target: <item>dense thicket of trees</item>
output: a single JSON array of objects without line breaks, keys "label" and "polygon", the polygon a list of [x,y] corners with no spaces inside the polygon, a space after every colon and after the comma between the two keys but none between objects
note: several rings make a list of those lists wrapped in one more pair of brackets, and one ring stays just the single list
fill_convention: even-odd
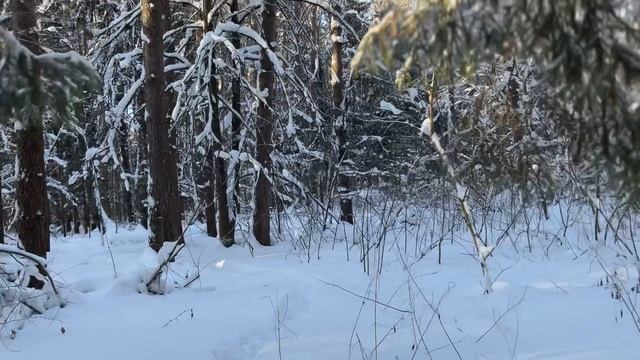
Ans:
[{"label": "dense thicket of trees", "polygon": [[[362,190],[376,189],[395,197],[418,201],[445,179],[459,200],[462,213],[504,191],[516,192],[521,202],[547,207],[571,183],[589,202],[595,192],[617,193],[626,204],[637,198],[640,168],[638,161],[638,75],[640,71],[638,11],[630,1],[568,1],[564,2],[496,1],[398,1],[209,1],[16,1],[0,1],[0,59],[2,160],[4,227],[16,232],[28,251],[46,256],[49,232],[82,233],[111,224],[149,227],[151,247],[158,251],[164,242],[179,240],[184,223],[192,219],[205,221],[208,233],[230,247],[250,227],[259,244],[270,245],[281,233],[281,219],[290,209],[311,208],[326,221],[358,222],[355,213]],[[94,66],[103,84],[95,93],[83,92],[98,82],[77,59],[53,54],[74,49]],[[16,58],[14,36],[26,48]],[[50,81],[53,68],[65,81]],[[71,71],[60,63],[75,64],[81,70]]]}]

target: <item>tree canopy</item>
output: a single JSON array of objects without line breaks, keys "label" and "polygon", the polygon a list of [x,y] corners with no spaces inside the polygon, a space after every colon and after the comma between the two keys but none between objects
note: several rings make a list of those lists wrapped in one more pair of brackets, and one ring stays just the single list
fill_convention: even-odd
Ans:
[{"label": "tree canopy", "polygon": [[74,102],[88,92],[100,86],[101,79],[89,62],[75,52],[34,54],[17,40],[12,33],[5,29],[0,28],[0,116],[11,119],[24,126],[37,125],[29,123],[41,117],[22,117],[19,113],[26,110],[42,112],[48,110],[54,111],[58,119],[69,119],[72,114]]},{"label": "tree canopy", "polygon": [[396,83],[402,87],[420,81],[424,86],[431,80],[452,84],[459,78],[473,80],[483,65],[497,61],[530,62],[535,66],[535,79],[546,86],[541,96],[550,112],[550,118],[569,143],[572,161],[593,176],[607,176],[610,184],[630,199],[640,199],[640,108],[640,29],[637,6],[627,0],[569,0],[565,1],[525,0],[419,0],[415,8],[393,9],[368,31],[352,63],[352,71],[384,69],[396,72]]}]

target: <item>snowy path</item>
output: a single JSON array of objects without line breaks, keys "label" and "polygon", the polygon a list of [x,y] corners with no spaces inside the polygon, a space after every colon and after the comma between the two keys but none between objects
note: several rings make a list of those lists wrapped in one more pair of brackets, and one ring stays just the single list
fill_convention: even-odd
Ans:
[{"label": "snowy path", "polygon": [[[215,241],[191,231],[189,252],[184,252],[174,266],[176,279],[194,270],[192,258],[201,266],[201,278],[188,289],[175,289],[165,296],[141,295],[136,291],[140,262],[144,262],[145,233],[138,231],[110,235],[118,277],[114,279],[109,251],[98,238],[79,237],[55,240],[50,267],[67,286],[63,292],[70,303],[66,308],[51,310],[44,315],[27,323],[14,340],[4,339],[0,354],[1,360],[64,359],[152,359],[156,360],[195,359],[278,359],[280,350],[283,359],[458,359],[456,351],[465,359],[639,359],[640,338],[622,303],[611,299],[609,290],[595,285],[603,278],[603,271],[588,253],[575,260],[573,253],[560,248],[546,260],[540,255],[498,253],[490,259],[495,277],[500,267],[507,268],[494,284],[494,294],[481,295],[480,268],[461,246],[455,245],[446,248],[443,265],[439,265],[431,254],[411,267],[411,278],[392,249],[388,251],[382,275],[376,279],[365,275],[358,260],[347,262],[344,248],[331,250],[330,244],[320,250],[321,260],[313,259],[309,263],[286,243],[267,249],[257,247],[253,258],[246,247],[223,248]],[[436,307],[440,301],[441,326],[427,301]],[[365,301],[345,290],[380,302]],[[521,303],[502,315],[522,298]]]}]

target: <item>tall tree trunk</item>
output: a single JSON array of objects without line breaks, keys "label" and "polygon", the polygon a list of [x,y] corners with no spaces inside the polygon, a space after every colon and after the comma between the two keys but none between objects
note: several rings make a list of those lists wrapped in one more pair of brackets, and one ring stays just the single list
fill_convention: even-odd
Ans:
[{"label": "tall tree trunk", "polygon": [[[92,231],[101,225],[102,221],[102,217],[99,208],[101,204],[95,193],[100,190],[96,188],[97,180],[95,177],[95,171],[92,159],[83,165],[83,169],[86,174],[83,178],[82,182],[83,190],[83,198],[84,202],[82,207],[83,211],[83,222],[86,232],[90,235]],[[91,126],[86,126],[84,130],[86,135],[84,136],[78,136],[78,147],[80,156],[84,158],[85,155],[88,149],[87,142],[92,143],[95,131]],[[91,114],[84,114],[85,118],[91,118]]]},{"label": "tall tree trunk", "polygon": [[[179,189],[179,182],[178,169],[177,165],[179,160],[179,155],[177,145],[177,131],[169,131],[168,135],[169,139],[169,153],[171,157],[170,162],[174,170],[173,175],[174,173],[176,188],[175,205],[175,216],[177,216],[177,222],[181,229],[182,214],[184,213],[184,205],[180,190]],[[164,105],[167,110],[168,129],[172,128],[173,122],[171,118],[171,114],[176,104],[177,99],[177,95],[173,92],[166,91],[166,101],[168,105]],[[172,1],[168,0],[164,19],[166,20],[164,27],[165,31],[173,29],[172,26],[172,22],[174,18],[174,14],[169,11],[170,2]],[[175,71],[167,71],[166,75],[165,84],[171,84],[178,79]],[[169,53],[173,53],[176,51],[175,46],[175,42],[169,42],[168,47],[165,51]],[[169,63],[165,63],[165,66],[173,65],[176,61],[170,58],[169,59]]]},{"label": "tall tree trunk", "polygon": [[164,51],[163,36],[165,32],[168,15],[168,0],[141,0],[141,12],[142,30],[147,40],[144,41],[143,58],[145,73],[145,91],[149,170],[148,188],[149,192],[149,244],[151,248],[157,251],[161,248],[164,242],[178,240],[182,231],[180,213],[181,206],[178,192],[177,169],[176,157],[170,146],[169,128],[168,97],[166,93],[166,79],[164,71]]},{"label": "tall tree trunk", "polygon": [[16,199],[19,212],[18,225],[18,236],[26,251],[45,258],[50,248],[49,225],[49,210],[46,183],[46,174],[44,156],[44,145],[43,130],[41,126],[31,126],[16,132],[16,141],[19,166],[18,181],[16,191]]},{"label": "tall tree trunk", "polygon": [[[346,122],[344,116],[343,74],[342,53],[342,27],[337,19],[332,18],[331,23],[331,38],[333,43],[331,65],[331,82],[333,94],[334,116],[334,127],[336,136],[338,151],[338,189],[340,197],[341,220],[353,224],[353,218],[352,201],[348,194],[351,187],[351,180],[349,176],[344,173],[344,163],[347,158],[346,143],[347,145]],[[333,6],[338,13],[342,12],[338,5]]]},{"label": "tall tree trunk", "polygon": [[[217,228],[215,192],[215,173],[214,169],[215,165],[214,157],[210,146],[201,158],[197,145],[192,138],[191,151],[192,173],[194,177],[196,197],[200,201],[204,201],[204,206],[203,211],[198,214],[198,221],[204,221],[206,228],[206,232],[209,237],[217,237],[218,233]],[[202,14],[203,27],[201,32],[197,34],[196,43],[200,43],[209,29],[211,29],[207,16],[211,8],[211,0],[204,0],[202,6]],[[205,125],[202,130],[204,130],[209,120],[210,108],[208,108],[203,112]],[[191,125],[194,125],[193,119],[191,119]],[[194,201],[196,206],[199,201]],[[211,94],[207,89],[207,95]]]},{"label": "tall tree trunk", "polygon": [[[231,247],[234,243],[234,223],[230,221],[229,212],[229,208],[227,194],[228,177],[227,176],[225,161],[222,157],[218,156],[218,152],[222,149],[219,142],[214,148],[216,150],[213,154],[215,161],[215,190],[217,203],[218,217],[218,237],[225,247]],[[221,132],[219,120],[218,123],[213,123],[213,134],[218,140],[213,141],[221,141]],[[217,101],[212,105],[217,107]]]},{"label": "tall tree trunk", "polygon": [[311,36],[312,42],[310,49],[311,73],[311,77],[309,86],[311,95],[314,100],[316,99],[319,91],[319,86],[322,78],[322,74],[320,60],[318,52],[320,45],[320,41],[318,21],[318,9],[316,5],[309,5],[311,28]]},{"label": "tall tree trunk", "polygon": [[[44,155],[44,148],[43,125],[41,112],[37,109],[28,109],[21,114],[22,127],[16,131],[16,139],[18,167],[16,194],[16,200],[18,208],[18,236],[26,251],[44,257],[50,249],[49,226],[49,210],[46,185],[46,173]],[[15,34],[22,44],[35,54],[43,53],[36,30],[36,0],[12,0],[10,4],[13,16],[12,23]],[[33,86],[34,96],[38,96],[39,69],[35,65],[29,86]]]},{"label": "tall tree trunk", "polygon": [[[273,127],[273,115],[272,111],[274,92],[274,65],[269,58],[266,49],[261,49],[261,68],[258,78],[258,86],[260,93],[266,94],[267,104],[260,100],[257,111],[256,130],[256,159],[261,164],[255,189],[255,207],[253,221],[253,234],[259,243],[266,246],[271,245],[270,230],[270,219],[271,185],[267,177],[272,166],[271,154],[273,147],[272,139]],[[268,46],[272,47],[277,40],[276,23],[276,0],[265,0],[262,15],[262,32]]]},{"label": "tall tree trunk", "polygon": [[[318,6],[309,3],[310,29],[310,36],[312,41],[309,54],[310,60],[310,75],[309,89],[312,99],[318,103],[319,95],[323,88],[324,77],[322,63],[321,65],[319,50],[321,46],[318,13]],[[315,174],[317,185],[317,194],[321,203],[325,202],[325,194],[329,199],[331,194],[327,194],[331,187],[331,177],[332,161],[331,143],[327,142],[323,145],[325,157]]]},{"label": "tall tree trunk", "polygon": [[[137,141],[135,191],[135,201],[136,215],[138,223],[142,225],[145,229],[148,228],[148,208],[147,201],[148,195],[147,191],[148,169],[146,120],[143,115],[137,115],[138,128],[137,135]],[[138,98],[139,103],[144,103],[144,94],[142,91]]]},{"label": "tall tree trunk", "polygon": [[77,206],[74,206],[72,213],[73,213],[73,233],[76,234],[80,234],[80,226],[79,215]]},{"label": "tall tree trunk", "polygon": [[217,238],[218,234],[216,216],[216,209],[215,176],[214,166],[215,167],[214,155],[211,150],[206,153],[204,161],[204,173],[201,177],[205,184],[203,191],[205,206],[206,231],[208,236]]},{"label": "tall tree trunk", "polygon": [[4,208],[2,196],[2,179],[0,174],[0,244],[4,244]]},{"label": "tall tree trunk", "polygon": [[123,173],[128,178],[120,180],[127,182],[128,186],[120,182],[122,197],[122,209],[124,220],[131,225],[135,220],[133,206],[131,182],[129,176],[131,173],[131,166],[128,141],[128,127],[123,121],[119,130],[120,136],[120,154]]},{"label": "tall tree trunk", "polygon": [[[235,112],[232,115],[232,149],[239,155],[240,149],[241,135],[242,119],[236,114],[242,114],[241,110],[241,78],[243,74],[242,62],[238,61],[234,59],[234,64],[239,70],[239,74],[233,77],[232,84],[232,108]],[[238,160],[234,165],[231,179],[234,183],[233,202],[233,207],[234,213],[231,219],[234,229],[237,216],[240,212],[239,191],[239,177],[240,163]],[[240,49],[241,45],[240,35],[234,32],[230,40],[235,49]],[[232,14],[239,11],[238,0],[231,0],[230,10]],[[232,16],[232,23],[240,24],[239,16]]]},{"label": "tall tree trunk", "polygon": [[[228,200],[227,195],[227,187],[228,181],[225,160],[219,156],[219,152],[222,148],[223,141],[218,106],[218,85],[216,77],[217,71],[214,63],[215,53],[212,49],[209,59],[210,78],[208,83],[209,103],[209,118],[213,135],[213,171],[210,175],[215,178],[213,182],[209,181],[209,186],[214,185],[217,211],[218,213],[218,225],[217,227],[219,239],[225,247],[229,247],[233,245],[234,241],[234,224],[230,221]],[[207,17],[207,15],[211,8],[212,0],[206,0],[203,2],[204,26],[205,33],[212,30],[212,25]],[[211,223],[208,218],[207,224]]]}]

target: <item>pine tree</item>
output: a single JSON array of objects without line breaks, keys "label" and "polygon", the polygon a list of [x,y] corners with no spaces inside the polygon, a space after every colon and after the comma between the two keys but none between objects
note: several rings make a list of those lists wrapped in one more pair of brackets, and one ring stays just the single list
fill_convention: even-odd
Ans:
[{"label": "pine tree", "polygon": [[[206,227],[207,235],[211,237],[217,237],[219,233],[216,218],[216,196],[217,174],[215,148],[217,144],[213,144],[206,153],[204,163],[204,170],[205,174],[201,177],[205,182],[203,190],[204,195],[205,207]],[[217,85],[214,62],[215,53],[212,49],[206,62],[210,73],[206,83],[208,106],[205,113],[207,118],[205,123],[212,128],[219,127],[219,118],[217,94]],[[212,30],[212,26],[209,17],[212,6],[211,0],[204,0],[202,4],[203,35]],[[222,139],[216,138],[212,142],[218,142]]]},{"label": "pine tree", "polygon": [[[232,107],[233,111],[232,118],[232,134],[231,132],[232,144],[231,149],[239,155],[240,149],[242,124],[242,120],[238,114],[242,114],[242,107],[241,102],[242,98],[241,87],[241,77],[243,73],[243,65],[239,60],[234,60],[235,69],[238,69],[238,75],[234,75],[232,81]],[[240,188],[239,181],[240,164],[237,160],[230,172],[233,183],[232,212],[233,216],[230,219],[231,226],[234,230],[240,210],[240,204],[238,196]],[[231,43],[235,49],[239,49],[241,46],[240,34],[234,33],[231,38]],[[238,0],[231,0],[230,8],[230,12],[234,14],[239,11]],[[238,15],[234,15],[231,19],[233,23],[240,25],[240,21]],[[236,234],[230,234],[233,236]]]},{"label": "pine tree", "polygon": [[573,163],[586,170],[589,182],[598,182],[600,177],[607,177],[610,189],[640,203],[640,151],[637,146],[640,132],[640,110],[636,100],[640,85],[640,30],[637,25],[637,11],[632,0],[611,1],[607,0],[570,0],[558,2],[548,1],[506,0],[485,1],[475,0],[419,0],[414,8],[390,10],[363,38],[352,64],[355,71],[364,67],[374,70],[382,63],[388,71],[398,69],[397,85],[424,86],[425,79],[450,83],[457,78],[471,80],[488,64],[496,60],[520,62],[527,60],[535,65],[535,78],[546,86],[545,91],[538,94],[537,101],[544,104],[553,116],[549,118],[559,130],[554,139],[567,138]]},{"label": "pine tree", "polygon": [[4,238],[4,204],[1,192],[2,186],[2,179],[0,175],[0,244],[4,244],[5,243]]},{"label": "pine tree", "polygon": [[[272,139],[274,120],[272,109],[275,95],[274,78],[274,65],[268,55],[267,51],[264,47],[261,51],[260,66],[260,72],[258,76],[258,90],[263,93],[266,101],[259,101],[256,123],[256,158],[261,166],[258,172],[258,178],[255,187],[255,207],[253,221],[253,234],[260,244],[267,246],[271,245],[270,226],[270,209],[272,193],[271,189],[272,185],[270,180],[272,164],[271,153],[273,149]],[[268,47],[272,48],[277,40],[277,31],[276,24],[277,8],[275,0],[265,0],[262,15],[262,32]]]},{"label": "pine tree", "polygon": [[[344,95],[343,72],[342,43],[343,45],[342,27],[337,19],[332,18],[331,23],[331,36],[332,46],[331,69],[331,82],[333,94],[332,97],[334,109],[334,128],[338,151],[338,190],[340,197],[340,219],[353,225],[353,216],[352,201],[349,195],[351,184],[351,180],[345,169],[348,162],[347,149],[347,126],[344,114]],[[337,5],[333,7],[337,13],[341,13],[341,8]]]},{"label": "pine tree", "polygon": [[180,210],[181,208],[178,189],[177,162],[170,146],[169,128],[170,122],[166,85],[163,36],[167,28],[168,17],[168,0],[142,0],[141,5],[141,16],[144,46],[143,51],[145,78],[146,124],[148,146],[149,168],[149,177],[148,181],[149,193],[149,229],[150,233],[149,244],[151,248],[157,251],[161,248],[164,242],[179,240],[182,231]]},{"label": "pine tree", "polygon": [[[26,251],[45,258],[50,249],[49,226],[49,208],[46,184],[46,173],[44,155],[44,138],[42,113],[37,109],[23,108],[17,116],[21,117],[16,130],[16,138],[18,169],[18,181],[16,189],[16,198],[18,214],[18,236],[23,244]],[[12,14],[12,26],[18,39],[28,50],[37,55],[44,52],[40,46],[36,26],[36,2],[32,0],[11,0],[10,7]],[[37,62],[32,62],[29,85],[33,92],[33,97],[38,98],[42,96],[39,81],[41,69]]]},{"label": "pine tree", "polygon": [[[209,188],[214,187],[208,192],[213,192],[216,202],[214,210],[207,212],[207,229],[209,233],[210,223],[215,223],[215,210],[217,207],[218,219],[217,233],[222,244],[226,247],[233,245],[234,239],[234,225],[231,221],[229,215],[229,208],[227,196],[227,188],[228,180],[225,161],[219,154],[222,149],[223,138],[222,135],[220,117],[218,107],[218,93],[217,68],[214,63],[215,57],[215,52],[213,47],[209,57],[210,78],[207,84],[209,99],[209,105],[208,114],[213,137],[213,151],[207,158],[207,162],[213,162],[210,166],[213,170],[210,174]],[[212,25],[208,16],[212,5],[211,0],[207,0],[203,1],[204,27],[205,33],[213,30]],[[214,200],[209,197],[207,201]],[[212,204],[208,204],[210,210]],[[209,219],[210,216],[214,218]]]}]

